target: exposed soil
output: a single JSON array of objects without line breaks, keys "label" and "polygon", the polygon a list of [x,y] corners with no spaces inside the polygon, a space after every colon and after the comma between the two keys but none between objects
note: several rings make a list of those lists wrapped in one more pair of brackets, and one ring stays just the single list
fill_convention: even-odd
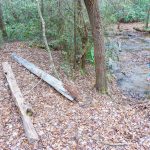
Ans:
[{"label": "exposed soil", "polygon": [[[48,57],[47,53],[40,49],[30,48],[27,43],[14,42],[16,43],[6,43],[0,54],[0,111],[0,150],[54,150],[105,150],[103,149],[112,150],[150,150],[150,101],[141,102],[137,102],[123,95],[117,86],[116,82],[109,83],[109,89],[111,96],[98,94],[93,88],[95,80],[94,67],[90,65],[86,66],[88,73],[88,75],[83,76],[76,72],[75,75],[75,81],[66,76],[61,66],[63,64],[60,52],[56,51],[52,53],[58,71],[60,72],[62,80],[71,84],[78,89],[82,97],[82,99],[77,103],[72,103],[59,94],[44,82],[42,81],[29,94],[28,91],[40,80],[24,68],[11,59],[11,53],[15,52],[19,55],[38,66],[50,74],[51,73],[49,67]],[[25,98],[32,106],[34,110],[34,115],[32,118],[35,128],[40,137],[40,141],[34,144],[29,144],[25,136],[22,124],[22,121],[9,89],[7,82],[3,74],[1,62],[8,61],[11,65],[18,84]]]}]

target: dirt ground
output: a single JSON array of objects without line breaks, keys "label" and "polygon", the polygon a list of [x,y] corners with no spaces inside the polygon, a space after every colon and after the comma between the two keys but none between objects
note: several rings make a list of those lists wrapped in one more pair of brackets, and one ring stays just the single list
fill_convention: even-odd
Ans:
[{"label": "dirt ground", "polygon": [[[68,82],[77,88],[83,98],[77,103],[72,103],[66,99],[44,82],[42,80],[29,94],[28,92],[33,86],[39,82],[39,79],[32,74],[23,67],[11,59],[11,53],[15,52],[19,55],[38,66],[50,74],[48,56],[46,52],[40,49],[34,48],[30,48],[27,43],[13,42],[15,43],[6,43],[0,53],[0,132],[0,150],[150,150],[150,102],[142,102],[133,100],[123,95],[117,86],[115,81],[109,84],[109,89],[111,96],[98,94],[93,87],[95,80],[94,67],[90,65],[85,66],[89,74],[84,76],[79,73],[75,74],[75,80],[72,80],[65,75],[62,68],[62,61],[60,52],[56,51],[52,53],[58,71],[59,71],[64,82]],[[16,107],[3,72],[2,65],[4,61],[8,61],[11,65],[18,84],[24,96],[25,100],[31,104],[34,110],[34,114],[32,118],[35,128],[40,138],[40,141],[33,144],[29,144],[25,135],[20,115],[18,109]]]}]

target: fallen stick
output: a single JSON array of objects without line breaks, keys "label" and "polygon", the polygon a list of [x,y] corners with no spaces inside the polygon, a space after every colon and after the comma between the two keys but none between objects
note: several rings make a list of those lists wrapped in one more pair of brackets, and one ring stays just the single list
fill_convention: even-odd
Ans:
[{"label": "fallen stick", "polygon": [[128,146],[128,144],[126,143],[112,143],[101,141],[100,143],[104,144],[104,145],[117,147],[118,146],[122,147],[123,146]]},{"label": "fallen stick", "polygon": [[12,70],[10,64],[9,66],[8,62],[6,62],[2,63],[2,64],[4,72],[5,75],[9,85],[10,89],[12,93],[12,94],[15,98],[16,105],[17,105],[20,111],[23,122],[24,129],[27,137],[29,141],[29,143],[32,143],[39,140],[38,136],[35,130],[29,115],[30,115],[29,112],[31,111],[31,107],[26,103],[25,102],[21,92],[19,88],[15,79],[15,77]]},{"label": "fallen stick", "polygon": [[148,30],[144,29],[142,29],[134,27],[133,28],[133,29],[139,32],[145,32],[150,33],[150,30],[146,29]]},{"label": "fallen stick", "polygon": [[29,71],[45,81],[46,82],[60,93],[69,100],[73,102],[74,101],[76,101],[76,97],[71,95],[70,94],[68,90],[66,90],[62,82],[54,77],[52,76],[40,69],[32,63],[29,62],[21,57],[17,56],[14,52],[12,55],[12,58],[18,62],[18,63],[22,65],[29,70]]}]

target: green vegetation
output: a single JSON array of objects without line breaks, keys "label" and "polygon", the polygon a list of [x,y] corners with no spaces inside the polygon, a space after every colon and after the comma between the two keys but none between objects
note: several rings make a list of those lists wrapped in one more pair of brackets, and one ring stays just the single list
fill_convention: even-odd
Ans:
[{"label": "green vegetation", "polygon": [[[36,1],[32,0],[23,0],[25,1],[17,0],[10,0],[4,2],[2,6],[3,8],[3,16],[9,41],[13,41],[17,40],[22,41],[31,41],[32,45],[36,45],[40,47],[44,47],[44,44],[42,42],[42,36],[41,25],[38,14],[37,9]],[[74,19],[73,21],[74,15],[74,8],[72,0],[71,2],[66,1],[60,2],[59,5],[57,1],[51,0],[47,0],[41,5],[45,8],[42,10],[46,25],[46,33],[48,40],[49,46],[53,49],[59,49],[65,51],[70,59],[70,62],[73,58],[74,50]],[[146,8],[150,0],[133,0],[135,1],[129,0],[105,0],[101,2],[101,10],[103,18],[104,26],[110,25],[110,23],[124,22],[126,23],[130,22],[145,21],[147,14]],[[94,63],[94,50],[93,46],[92,35],[88,32],[88,44],[86,45],[87,53],[87,60],[92,63]],[[77,31],[77,35],[78,55],[82,55],[82,47],[81,34]],[[84,20],[88,28],[90,27],[88,20],[87,14],[83,6]],[[77,28],[83,29],[84,25],[77,20]]]},{"label": "green vegetation", "polygon": [[6,30],[8,35],[8,39],[12,41],[17,40],[21,41],[30,40],[35,40],[41,31],[40,30],[40,25],[35,1],[27,0],[23,1],[19,0],[14,0],[16,1],[7,1],[3,3],[3,17],[6,24]]},{"label": "green vegetation", "polygon": [[106,0],[102,7],[103,17],[105,21],[110,23],[114,22],[114,23],[119,21],[122,22],[126,23],[133,22],[144,21],[146,17],[147,13],[146,10],[149,3],[149,0],[133,0],[135,1],[129,0],[114,0],[116,1],[110,0]]}]

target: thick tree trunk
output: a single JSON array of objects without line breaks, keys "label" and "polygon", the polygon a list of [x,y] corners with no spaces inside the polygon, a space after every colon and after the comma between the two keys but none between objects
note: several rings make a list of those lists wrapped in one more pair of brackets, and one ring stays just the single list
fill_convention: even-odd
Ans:
[{"label": "thick tree trunk", "polygon": [[5,27],[5,25],[3,21],[3,17],[2,4],[2,0],[0,0],[0,30],[2,31],[2,35],[5,39],[7,37],[7,33]]},{"label": "thick tree trunk", "polygon": [[106,93],[107,89],[106,76],[105,56],[105,51],[104,40],[103,33],[102,29],[101,18],[99,10],[98,0],[84,0],[87,10],[89,17],[90,22],[91,24],[93,37],[94,43],[94,50],[95,62],[96,80],[96,89],[101,92],[104,93]]}]

